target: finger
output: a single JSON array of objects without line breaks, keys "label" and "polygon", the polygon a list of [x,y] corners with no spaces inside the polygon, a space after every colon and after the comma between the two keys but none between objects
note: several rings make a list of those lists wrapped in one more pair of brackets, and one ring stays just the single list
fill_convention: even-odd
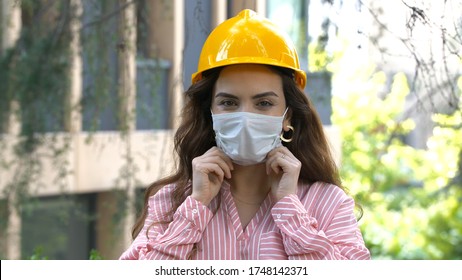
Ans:
[{"label": "finger", "polygon": [[277,155],[279,154],[276,154],[267,160],[267,164],[266,166],[267,170],[267,174],[270,174],[272,170],[275,174],[278,174],[280,170],[279,164],[277,159],[281,157]]},{"label": "finger", "polygon": [[285,157],[294,157],[294,156],[290,150],[287,147],[281,146],[278,147],[272,150],[268,153],[268,157],[274,156],[275,155],[279,153],[280,153],[281,157],[283,155],[285,155]]},{"label": "finger", "polygon": [[268,152],[266,163],[266,173],[269,175],[272,168],[274,164],[274,163],[277,159],[277,158],[282,156],[283,154],[278,151],[272,150],[269,154]]},{"label": "finger", "polygon": [[223,182],[223,181],[225,174],[223,170],[221,167],[215,164],[211,164],[209,170],[212,172],[208,174],[215,174],[218,178],[220,183]]},{"label": "finger", "polygon": [[[218,164],[218,161],[222,161],[220,157],[218,156],[212,156],[206,152],[204,155],[197,157],[192,160],[192,168],[201,172],[206,173],[211,172],[206,168],[209,167],[211,163],[212,164]],[[225,168],[228,165],[224,164]]]},{"label": "finger", "polygon": [[217,155],[228,165],[230,170],[234,170],[234,167],[232,161],[222,150],[215,146],[214,146],[205,153],[204,156],[205,154],[212,155]]},{"label": "finger", "polygon": [[279,174],[280,171],[283,170],[283,167],[281,162],[282,158],[280,157],[276,157],[272,162],[270,166],[273,171],[277,174]]},{"label": "finger", "polygon": [[203,155],[198,158],[198,161],[206,163],[215,163],[219,165],[223,170],[225,172],[226,178],[231,178],[231,170],[233,170],[233,166],[231,160],[220,150],[216,147],[213,147],[210,149]]},{"label": "finger", "polygon": [[221,167],[218,164],[214,163],[202,163],[204,162],[197,164],[196,169],[201,173],[207,175],[215,174],[218,178],[220,182],[222,182],[225,174]]},{"label": "finger", "polygon": [[278,158],[285,158],[290,156],[282,151],[278,150],[272,150],[267,156],[267,161],[272,161]]},{"label": "finger", "polygon": [[218,164],[218,165],[224,172],[227,179],[231,178],[231,168],[229,164],[220,156],[218,155],[213,155],[215,156],[211,156],[206,159],[209,163],[213,163]]},{"label": "finger", "polygon": [[[297,166],[299,162],[292,153],[288,154],[286,154],[280,151],[276,151],[278,152],[273,153],[271,157],[268,160],[267,170],[268,168],[273,171],[278,175],[280,171],[284,171],[290,169],[292,165],[293,166]],[[268,171],[267,172],[269,175]]]},{"label": "finger", "polygon": [[265,163],[266,170],[266,174],[269,175],[271,170],[271,166],[273,162],[275,159],[274,155],[270,157],[269,158],[267,154],[266,165]]},{"label": "finger", "polygon": [[232,162],[231,158],[230,158],[221,150],[217,150],[219,151],[219,155],[222,160],[227,164],[230,170],[234,170],[233,162]]}]

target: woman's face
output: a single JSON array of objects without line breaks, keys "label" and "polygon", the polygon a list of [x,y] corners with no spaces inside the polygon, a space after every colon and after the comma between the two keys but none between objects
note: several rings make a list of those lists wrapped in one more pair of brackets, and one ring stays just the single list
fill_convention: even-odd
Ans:
[{"label": "woman's face", "polygon": [[[286,104],[281,77],[269,68],[265,66],[254,64],[239,64],[225,67],[220,73],[213,90],[212,105],[211,109],[214,114],[230,113],[235,112],[248,112],[273,116],[282,116],[286,108]],[[285,120],[284,126],[287,124]]]}]

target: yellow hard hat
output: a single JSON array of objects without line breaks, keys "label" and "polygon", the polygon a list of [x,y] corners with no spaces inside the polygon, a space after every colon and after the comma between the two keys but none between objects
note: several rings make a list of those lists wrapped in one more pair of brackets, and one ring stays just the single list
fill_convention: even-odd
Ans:
[{"label": "yellow hard hat", "polygon": [[306,73],[300,69],[298,56],[294,45],[290,38],[272,22],[265,18],[258,15],[252,10],[247,9],[242,11],[236,16],[225,21],[216,27],[208,37],[203,46],[199,60],[197,72],[192,75],[192,82],[193,84],[200,80],[204,71],[214,68],[229,65],[246,63],[272,65],[292,69],[295,71],[295,79],[297,84],[303,89],[306,83]]}]

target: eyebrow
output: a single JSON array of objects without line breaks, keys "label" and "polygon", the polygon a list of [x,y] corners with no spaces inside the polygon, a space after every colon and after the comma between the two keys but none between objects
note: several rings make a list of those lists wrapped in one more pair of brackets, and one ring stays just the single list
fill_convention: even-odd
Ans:
[{"label": "eyebrow", "polygon": [[[274,97],[279,97],[275,92],[271,91],[267,92],[260,93],[252,97],[252,99],[257,99],[265,97],[273,96]],[[229,93],[222,92],[220,92],[215,95],[215,98],[221,97],[226,98],[232,98],[236,99],[238,98],[234,95]]]}]

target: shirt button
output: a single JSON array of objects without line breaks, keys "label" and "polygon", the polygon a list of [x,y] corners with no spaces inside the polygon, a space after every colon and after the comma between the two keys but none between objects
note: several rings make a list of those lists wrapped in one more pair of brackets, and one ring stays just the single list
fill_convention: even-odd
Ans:
[{"label": "shirt button", "polygon": [[193,209],[192,212],[194,214],[196,214],[198,212],[197,209]]},{"label": "shirt button", "polygon": [[276,216],[279,220],[281,218],[281,214],[277,214]]}]

